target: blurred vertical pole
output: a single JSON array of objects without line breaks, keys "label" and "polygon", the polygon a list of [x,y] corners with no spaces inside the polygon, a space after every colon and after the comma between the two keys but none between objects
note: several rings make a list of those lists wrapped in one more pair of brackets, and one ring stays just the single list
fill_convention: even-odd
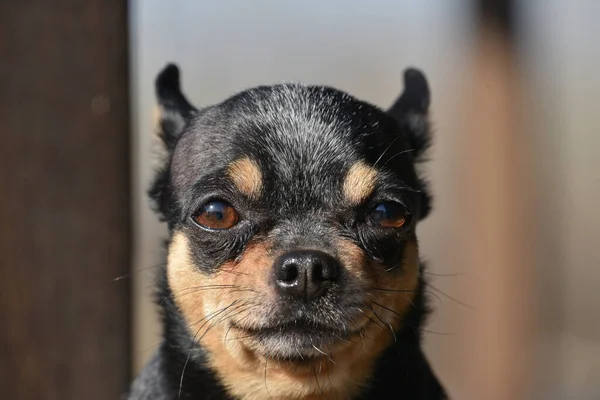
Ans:
[{"label": "blurred vertical pole", "polygon": [[127,388],[129,379],[130,343],[129,285],[127,280],[115,282],[115,278],[130,273],[129,152],[127,54],[127,2],[119,0],[72,0],[50,1],[20,0],[0,2],[0,135],[0,399],[37,400],[81,399],[92,400],[118,399]]},{"label": "blurred vertical pole", "polygon": [[501,400],[529,399],[529,348],[532,301],[531,295],[532,251],[528,245],[528,210],[531,206],[530,185],[526,166],[527,148],[523,143],[520,109],[520,78],[517,66],[513,12],[514,1],[478,0],[478,19],[475,52],[470,72],[471,78],[465,91],[467,127],[465,153],[469,158],[465,162],[460,181],[463,186],[460,190],[464,197],[461,203],[470,219],[464,222],[467,234],[463,241],[466,245],[468,270],[477,271],[476,306],[479,311],[472,320],[468,331],[472,338],[470,353],[465,355],[472,384],[471,399]]}]

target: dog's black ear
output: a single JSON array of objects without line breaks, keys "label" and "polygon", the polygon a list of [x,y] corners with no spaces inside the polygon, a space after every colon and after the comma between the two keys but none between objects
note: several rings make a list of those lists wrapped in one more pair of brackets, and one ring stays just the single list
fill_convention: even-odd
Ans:
[{"label": "dog's black ear", "polygon": [[420,71],[413,68],[409,68],[404,71],[404,90],[391,107],[388,112],[409,135],[410,144],[413,151],[414,158],[418,160],[423,155],[430,145],[431,139],[430,126],[428,118],[428,113],[430,102],[430,94],[428,82],[424,74]]},{"label": "dog's black ear", "polygon": [[191,119],[197,112],[196,108],[192,106],[183,94],[180,88],[180,75],[179,68],[173,64],[168,64],[159,74],[155,82],[155,87],[158,104],[158,114],[156,118],[158,133],[164,143],[167,150],[171,151],[175,145],[179,136]]},{"label": "dog's black ear", "polygon": [[[430,102],[430,92],[428,83],[424,74],[420,71],[414,68],[410,68],[404,71],[404,90],[387,112],[397,121],[403,131],[407,132],[410,146],[413,151],[413,155],[416,162],[425,161],[425,154],[431,143],[431,134],[428,113]],[[419,176],[421,196],[421,205],[419,215],[419,219],[424,219],[429,213],[431,209],[431,195],[428,189],[428,185],[423,177]]]}]

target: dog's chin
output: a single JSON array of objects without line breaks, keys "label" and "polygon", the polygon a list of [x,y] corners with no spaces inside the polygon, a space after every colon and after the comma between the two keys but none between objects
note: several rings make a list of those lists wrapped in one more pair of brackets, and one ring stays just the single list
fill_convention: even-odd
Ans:
[{"label": "dog's chin", "polygon": [[362,329],[342,329],[342,327],[333,327],[325,325],[317,325],[298,322],[293,324],[274,325],[259,327],[242,327],[232,322],[232,326],[243,335],[245,344],[256,353],[264,358],[300,364],[309,363],[323,357],[328,357],[328,353],[345,343],[349,342],[353,336],[359,335]]}]

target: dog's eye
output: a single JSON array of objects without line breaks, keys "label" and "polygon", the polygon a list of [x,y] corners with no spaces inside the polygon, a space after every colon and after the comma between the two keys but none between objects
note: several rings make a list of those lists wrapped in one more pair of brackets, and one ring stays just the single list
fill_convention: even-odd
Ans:
[{"label": "dog's eye", "polygon": [[213,201],[203,205],[193,218],[199,224],[204,227],[212,229],[228,229],[236,225],[239,221],[239,213],[229,204],[222,201]]},{"label": "dog's eye", "polygon": [[401,204],[393,202],[384,202],[377,205],[369,215],[369,221],[371,225],[386,228],[398,228],[403,226],[407,222],[408,215],[405,209]]}]

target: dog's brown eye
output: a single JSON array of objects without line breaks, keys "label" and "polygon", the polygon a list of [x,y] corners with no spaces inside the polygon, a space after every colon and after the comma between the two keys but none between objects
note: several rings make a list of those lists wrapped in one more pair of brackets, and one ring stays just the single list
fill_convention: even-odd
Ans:
[{"label": "dog's brown eye", "polygon": [[236,225],[239,221],[239,215],[235,209],[228,203],[221,201],[214,201],[205,204],[195,215],[193,218],[199,224],[204,227],[214,229],[228,229]]},{"label": "dog's brown eye", "polygon": [[407,220],[407,214],[405,208],[400,204],[393,202],[385,202],[376,206],[371,213],[369,217],[369,220],[372,225],[387,228],[398,228],[403,226]]}]

